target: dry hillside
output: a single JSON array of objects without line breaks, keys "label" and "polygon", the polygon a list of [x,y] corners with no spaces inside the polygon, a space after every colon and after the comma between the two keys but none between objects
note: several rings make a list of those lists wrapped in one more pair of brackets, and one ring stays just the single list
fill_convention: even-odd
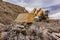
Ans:
[{"label": "dry hillside", "polygon": [[16,5],[6,2],[0,0],[0,23],[7,24],[8,24],[12,23],[15,18],[16,18],[18,14],[23,13],[29,12],[25,9],[26,8]]}]

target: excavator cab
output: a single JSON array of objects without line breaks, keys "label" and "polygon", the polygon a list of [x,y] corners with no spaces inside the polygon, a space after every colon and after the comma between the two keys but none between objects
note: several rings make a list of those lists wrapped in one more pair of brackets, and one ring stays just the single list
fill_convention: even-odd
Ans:
[{"label": "excavator cab", "polygon": [[47,20],[48,16],[49,10],[46,10],[44,14],[44,16]]},{"label": "excavator cab", "polygon": [[48,16],[49,10],[46,10],[46,12],[45,10],[42,18],[42,21],[48,22],[49,17]]},{"label": "excavator cab", "polygon": [[45,21],[49,22],[48,21],[49,18],[48,15],[50,11],[48,10],[46,10],[44,14]]},{"label": "excavator cab", "polygon": [[49,10],[46,10],[44,14],[44,16],[48,17]]},{"label": "excavator cab", "polygon": [[49,10],[46,10],[44,15],[47,16],[48,16]]}]

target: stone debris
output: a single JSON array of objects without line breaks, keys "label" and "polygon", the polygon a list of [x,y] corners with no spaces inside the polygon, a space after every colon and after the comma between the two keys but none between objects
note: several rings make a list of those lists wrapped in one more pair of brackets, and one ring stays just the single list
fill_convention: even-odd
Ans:
[{"label": "stone debris", "polygon": [[[58,24],[55,25],[53,26],[52,25],[56,23],[53,23],[53,24],[50,23],[50,24],[49,23],[45,23],[45,24],[43,22],[38,24],[38,27],[37,24],[33,24],[30,26],[26,28],[26,27],[23,26],[23,25],[20,25],[20,24],[11,24],[11,25],[8,25],[6,26],[5,24],[4,26],[2,24],[0,25],[0,29],[1,31],[0,31],[0,40],[60,40],[60,31],[59,30],[60,30],[60,28]],[[56,29],[55,28],[57,28],[58,30],[56,31]],[[58,25],[58,29],[56,25]],[[42,24],[44,24],[43,26]],[[56,27],[54,27],[54,26],[56,26]],[[46,24],[48,24],[46,25]],[[41,25],[40,24],[41,24]],[[40,25],[40,26],[39,26]],[[49,25],[49,26],[48,25]],[[48,27],[47,27],[48,26]],[[51,27],[51,28],[50,28]],[[55,29],[55,30],[54,29]]]}]

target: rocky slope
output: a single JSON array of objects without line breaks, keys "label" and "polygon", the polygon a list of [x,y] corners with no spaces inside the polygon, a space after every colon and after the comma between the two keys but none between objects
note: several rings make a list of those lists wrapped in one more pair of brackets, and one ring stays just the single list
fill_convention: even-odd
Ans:
[{"label": "rocky slope", "polygon": [[17,15],[21,13],[25,13],[28,12],[25,8],[20,6],[16,5],[6,2],[5,2],[1,0],[0,1],[0,23],[7,24],[8,24],[12,23],[17,16]]}]

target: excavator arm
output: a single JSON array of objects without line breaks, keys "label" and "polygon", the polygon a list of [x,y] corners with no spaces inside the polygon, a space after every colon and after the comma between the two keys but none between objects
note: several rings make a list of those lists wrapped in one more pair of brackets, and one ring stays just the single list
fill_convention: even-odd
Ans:
[{"label": "excavator arm", "polygon": [[28,14],[26,19],[26,23],[32,23],[34,21],[35,11],[36,13],[36,8],[34,8],[32,12]]}]

